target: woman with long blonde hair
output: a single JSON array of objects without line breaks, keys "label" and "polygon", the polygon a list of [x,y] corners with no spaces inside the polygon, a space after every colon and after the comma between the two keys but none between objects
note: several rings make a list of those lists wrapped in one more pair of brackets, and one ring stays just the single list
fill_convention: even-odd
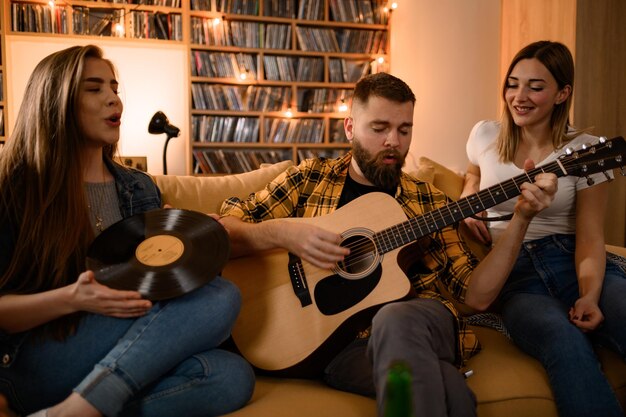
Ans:
[{"label": "woman with long blonde hair", "polygon": [[[607,259],[604,241],[604,221],[608,195],[608,177],[600,173],[586,178],[571,176],[559,178],[554,203],[534,218],[527,229],[516,263],[499,295],[504,323],[516,344],[543,364],[550,381],[560,417],[622,416],[622,410],[594,352],[593,344],[602,344],[626,359],[626,274],[617,263]],[[568,120],[574,85],[574,62],[567,46],[557,42],[539,41],[530,44],[519,51],[511,63],[505,77],[502,92],[504,110],[501,122],[481,121],[474,126],[467,143],[467,153],[470,161],[462,197],[520,175],[528,159],[538,166],[552,162],[565,153],[567,148],[580,149],[585,143],[597,143],[599,139],[573,127]],[[477,238],[485,243],[497,241],[508,224],[501,219],[512,210],[516,201],[515,197],[488,210],[488,218],[500,218],[487,224],[475,219],[465,219],[466,223]]]}]

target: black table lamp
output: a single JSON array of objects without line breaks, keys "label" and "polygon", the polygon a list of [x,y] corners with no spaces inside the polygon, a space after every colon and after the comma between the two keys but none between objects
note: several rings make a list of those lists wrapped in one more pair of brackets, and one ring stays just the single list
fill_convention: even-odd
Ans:
[{"label": "black table lamp", "polygon": [[163,154],[163,174],[166,175],[167,173],[167,161],[166,156],[168,143],[171,138],[176,137],[180,135],[180,129],[174,125],[170,124],[168,119],[162,111],[157,111],[153,116],[149,124],[148,129],[149,133],[154,134],[159,134],[166,133],[167,137],[164,145]]}]

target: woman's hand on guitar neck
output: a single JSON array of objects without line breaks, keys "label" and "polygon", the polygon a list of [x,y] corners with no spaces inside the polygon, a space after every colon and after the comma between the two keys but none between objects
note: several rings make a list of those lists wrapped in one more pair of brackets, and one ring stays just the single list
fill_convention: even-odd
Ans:
[{"label": "woman's hand on guitar neck", "polygon": [[[514,213],[526,220],[530,222],[534,216],[551,205],[558,187],[557,176],[551,173],[540,173],[533,179],[534,183],[524,183],[520,186],[521,192],[514,209]],[[527,159],[524,164],[524,170],[529,171],[535,168],[533,160]]]}]

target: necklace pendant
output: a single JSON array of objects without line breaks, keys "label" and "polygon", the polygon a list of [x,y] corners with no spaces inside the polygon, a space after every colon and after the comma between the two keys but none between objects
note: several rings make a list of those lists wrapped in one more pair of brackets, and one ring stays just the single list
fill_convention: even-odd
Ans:
[{"label": "necklace pendant", "polygon": [[102,225],[103,227],[103,219],[100,217],[96,215],[95,214],[96,223],[95,221],[95,226],[98,231],[102,232],[103,230]]}]

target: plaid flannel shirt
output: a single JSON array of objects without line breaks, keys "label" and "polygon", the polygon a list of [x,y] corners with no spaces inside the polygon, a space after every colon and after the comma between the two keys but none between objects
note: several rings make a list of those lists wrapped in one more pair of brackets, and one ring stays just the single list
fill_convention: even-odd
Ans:
[{"label": "plaid flannel shirt", "polygon": [[[321,158],[305,160],[297,166],[292,166],[269,183],[264,189],[252,194],[244,200],[234,197],[223,202],[220,212],[222,216],[236,216],[247,222],[255,223],[270,219],[293,217],[311,217],[329,214],[337,208],[348,171],[351,159],[351,152],[342,157],[334,160]],[[411,268],[412,272],[409,277],[417,297],[439,300],[449,309],[456,319],[458,335],[458,358],[457,365],[461,366],[465,360],[472,356],[480,350],[480,345],[475,335],[467,326],[465,321],[452,302],[442,295],[442,286],[457,302],[463,302],[469,278],[478,260],[463,243],[456,225],[447,227],[430,235],[429,244],[416,255],[416,268]],[[443,206],[449,202],[445,195],[428,183],[422,182],[403,172],[395,197],[409,219]],[[363,337],[369,334],[368,328],[358,336]]]}]

